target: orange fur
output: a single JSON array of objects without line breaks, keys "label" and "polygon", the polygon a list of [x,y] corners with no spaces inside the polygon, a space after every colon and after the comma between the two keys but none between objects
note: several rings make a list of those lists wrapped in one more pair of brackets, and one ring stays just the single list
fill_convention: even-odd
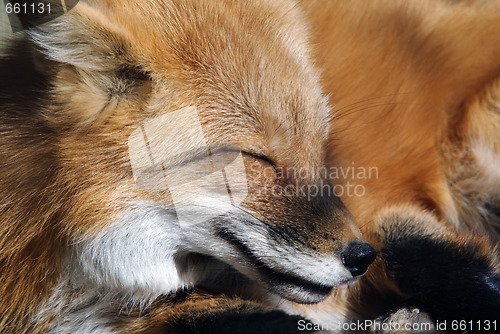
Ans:
[{"label": "orange fur", "polygon": [[[128,323],[148,323],[148,317],[120,322],[120,310],[130,304],[146,305],[155,298],[195,284],[229,268],[226,262],[271,290],[282,289],[278,294],[302,302],[317,302],[334,286],[356,279],[343,264],[342,255],[349,242],[364,242],[354,220],[335,194],[295,196],[271,192],[272,186],[296,188],[316,186],[325,180],[312,173],[280,174],[278,168],[306,171],[323,167],[328,131],[329,108],[318,81],[320,76],[309,60],[308,32],[301,13],[293,1],[127,1],[81,1],[74,9],[52,22],[29,30],[27,37],[13,42],[0,63],[0,72],[9,82],[2,82],[0,137],[0,180],[0,282],[0,327],[8,328],[8,332],[85,331],[95,327],[118,330]],[[194,209],[212,212],[214,223],[209,220],[199,227],[182,227],[172,213],[174,202],[171,188],[140,188],[133,170],[130,138],[148,122],[155,124],[182,109],[186,116],[171,122],[184,133],[193,133],[198,121],[207,145],[230,144],[238,149],[247,175],[237,175],[235,185],[249,188],[245,202],[233,204],[227,215],[218,206],[216,191],[193,205]],[[147,139],[179,155],[186,170],[196,162],[197,143],[193,138],[171,138],[160,132]],[[227,310],[252,303],[226,298]],[[167,305],[164,321],[183,313]],[[161,165],[159,185],[168,183],[165,166]],[[161,151],[154,159],[163,162],[170,152]],[[188,201],[196,191],[186,190],[182,201]],[[216,300],[199,303],[200,311],[206,307]],[[203,253],[207,258],[192,258],[192,253]],[[23,67],[23,76],[11,71]],[[182,177],[197,176],[194,169]],[[315,260],[323,271],[316,271]],[[196,117],[187,113],[194,109]]]},{"label": "orange fur", "polygon": [[[500,175],[492,165],[499,159],[500,2],[477,1],[307,0],[301,1],[147,1],[86,0],[54,24],[32,30],[28,38],[12,43],[10,54],[0,61],[0,117],[0,223],[0,326],[7,333],[42,333],[52,330],[65,330],[65,321],[82,309],[103,302],[98,311],[107,321],[95,325],[110,331],[135,333],[177,331],[182,327],[205,331],[207,318],[229,315],[247,332],[246,316],[257,316],[257,326],[266,326],[265,318],[280,329],[277,319],[292,325],[299,319],[274,311],[278,308],[319,322],[344,321],[344,315],[374,317],[405,300],[411,294],[395,277],[386,253],[392,231],[442,243],[461,254],[470,249],[498,274],[494,246],[499,240],[498,213]],[[278,266],[290,256],[299,258],[303,249],[284,251],[287,237],[307,248],[308,262],[318,273],[329,263],[315,261],[325,254],[339,259],[348,243],[362,238],[353,218],[336,196],[307,199],[258,192],[275,184],[309,186],[325,181],[312,174],[280,176],[277,168],[310,169],[325,167],[377,167],[376,178],[359,178],[351,174],[332,182],[357,184],[367,190],[362,197],[343,195],[342,200],[360,225],[365,236],[381,253],[358,287],[334,291],[326,302],[303,307],[268,293],[274,286],[257,275],[250,281],[213,259],[218,251],[182,264],[200,271],[227,273],[229,279],[213,290],[195,285],[195,292],[157,291],[139,301],[127,295],[118,278],[107,276],[103,252],[90,247],[90,252],[112,289],[95,277],[80,285],[89,272],[78,272],[80,245],[98,239],[117,224],[132,202],[172,206],[172,195],[168,189],[140,189],[134,180],[127,141],[144,121],[188,107],[197,108],[200,123],[210,144],[228,142],[242,150],[251,192],[243,207],[254,219],[270,224],[278,241],[268,249],[282,252],[269,258]],[[243,233],[248,239],[226,257],[229,264],[254,274],[249,258],[239,257],[241,248],[266,245],[267,239],[254,240],[256,228]],[[194,126],[189,118],[180,120],[178,126],[188,130]],[[231,239],[227,229],[211,237]],[[332,114],[322,91],[329,92]],[[212,240],[206,237],[192,248],[197,248]],[[290,265],[285,274],[300,272]],[[136,248],[132,242],[120,254]],[[96,292],[89,299],[87,289]]]},{"label": "orange fur", "polygon": [[[342,184],[361,185],[366,193],[362,196],[343,196],[342,200],[353,214],[365,235],[372,244],[381,247],[380,225],[396,219],[387,214],[387,208],[401,217],[418,217],[429,222],[428,231],[436,223],[448,227],[444,239],[458,248],[468,244],[477,244],[478,253],[491,261],[493,267],[498,266],[494,248],[500,238],[498,215],[484,207],[498,205],[498,187],[500,183],[495,162],[499,158],[498,144],[500,120],[498,115],[500,64],[500,2],[446,1],[355,1],[302,1],[313,26],[313,40],[317,63],[323,70],[323,83],[327,92],[331,93],[331,104],[335,106],[330,143],[329,160],[333,166],[377,167],[378,175],[374,178],[359,178],[348,176],[337,181]],[[366,304],[361,306],[357,294],[353,293],[354,314],[368,309],[377,314],[384,310],[378,303],[384,300],[390,303],[400,301],[401,292],[387,275],[381,258],[369,270],[367,278],[371,283],[361,286]],[[479,236],[468,236],[473,231]],[[377,296],[370,300],[370,293]]]}]

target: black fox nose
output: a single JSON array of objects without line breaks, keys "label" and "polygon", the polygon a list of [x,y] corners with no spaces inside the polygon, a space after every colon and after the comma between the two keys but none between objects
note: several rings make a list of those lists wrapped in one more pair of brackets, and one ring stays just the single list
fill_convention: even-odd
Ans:
[{"label": "black fox nose", "polygon": [[343,254],[342,259],[343,263],[353,276],[358,276],[364,274],[367,270],[369,266],[374,260],[376,257],[376,252],[368,243],[364,242],[351,242],[347,247]]}]

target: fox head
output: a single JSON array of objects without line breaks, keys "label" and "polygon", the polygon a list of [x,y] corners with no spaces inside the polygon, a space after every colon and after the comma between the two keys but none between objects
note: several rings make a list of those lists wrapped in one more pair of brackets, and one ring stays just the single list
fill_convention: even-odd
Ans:
[{"label": "fox head", "polygon": [[[215,274],[207,265],[210,258],[227,264],[281,296],[293,301],[311,303],[324,299],[335,286],[344,285],[365,272],[375,255],[373,249],[363,240],[354,220],[334,192],[331,182],[323,173],[330,110],[320,88],[319,77],[308,57],[307,31],[296,8],[288,1],[129,1],[82,1],[71,11],[55,20],[30,31],[28,35],[35,48],[37,67],[52,79],[49,104],[43,112],[55,133],[59,163],[58,182],[68,191],[68,211],[63,229],[72,242],[66,266],[74,271],[73,282],[83,281],[132,294],[151,297],[200,282]],[[193,253],[207,256],[202,262],[190,260]]]}]

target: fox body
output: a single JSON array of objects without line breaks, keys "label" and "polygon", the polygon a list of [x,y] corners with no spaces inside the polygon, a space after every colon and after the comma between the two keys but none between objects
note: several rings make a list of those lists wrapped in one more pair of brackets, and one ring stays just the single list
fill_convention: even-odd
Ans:
[{"label": "fox body", "polygon": [[[1,59],[0,185],[0,326],[8,333],[125,333],[296,333],[301,316],[318,323],[341,322],[356,316],[373,318],[411,301],[435,318],[467,317],[493,320],[499,309],[500,284],[494,246],[498,240],[497,190],[498,174],[492,162],[497,161],[499,46],[498,3],[429,1],[256,1],[83,1],[59,18],[28,31],[26,37],[13,41]],[[333,180],[319,170],[353,165],[377,168],[376,177],[359,179],[352,172]],[[364,196],[337,196],[334,190],[351,182],[364,187]],[[355,287],[338,289],[355,283],[375,257],[374,251],[362,237],[355,218],[380,257]]]},{"label": "fox body", "polygon": [[[353,214],[369,242],[378,250],[380,255],[359,286],[361,292],[352,289],[350,310],[373,317],[382,315],[402,302],[423,306],[436,319],[497,319],[500,311],[500,280],[498,270],[499,217],[498,212],[500,120],[499,116],[500,48],[500,5],[499,1],[483,2],[412,1],[400,2],[382,1],[306,1],[302,3],[312,24],[312,37],[315,59],[323,71],[323,84],[326,91],[331,93],[331,104],[335,105],[330,137],[329,160],[331,165],[346,168],[354,166],[361,171],[376,166],[378,172],[369,177],[361,173],[347,173],[339,179],[341,184],[361,187],[363,196],[343,195],[342,200]],[[340,309],[336,301],[330,305],[333,312]]]}]

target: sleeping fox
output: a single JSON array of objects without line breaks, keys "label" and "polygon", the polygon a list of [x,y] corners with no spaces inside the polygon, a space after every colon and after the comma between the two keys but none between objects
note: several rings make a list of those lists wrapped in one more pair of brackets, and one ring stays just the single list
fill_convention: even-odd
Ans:
[{"label": "sleeping fox", "polygon": [[[301,190],[329,182],[314,171],[325,165],[330,109],[319,83],[319,75],[309,59],[307,32],[299,10],[291,1],[138,1],[82,1],[65,15],[29,31],[26,37],[13,42],[1,61],[0,224],[0,327],[7,333],[75,333],[188,332],[179,328],[197,321],[222,321],[232,313],[252,316],[251,326],[263,326],[261,319],[279,323],[282,333],[297,331],[296,318],[249,301],[223,297],[230,279],[242,284],[249,279],[271,293],[296,303],[316,303],[326,298],[333,289],[353,284],[375,258],[375,250],[363,239],[354,219],[333,191],[311,196]],[[288,321],[293,330],[281,326]],[[206,292],[189,292],[194,287]]]},{"label": "sleeping fox", "polygon": [[[266,0],[250,1],[170,0],[82,1],[63,16],[27,31],[26,36],[12,42],[1,59],[0,130],[0,328],[8,333],[299,333],[302,320],[317,323],[342,322],[353,316],[376,317],[409,299],[437,319],[471,314],[471,318],[490,319],[498,314],[500,290],[495,250],[495,169],[486,162],[495,160],[498,87],[491,83],[500,71],[496,5],[429,3],[396,4],[390,1],[365,2]],[[381,170],[376,180],[363,180],[365,195],[339,198],[338,186],[357,179],[333,179],[322,171],[352,163]],[[380,256],[365,278],[359,279],[375,259],[375,250],[362,236],[355,219]],[[489,136],[480,130],[487,124]],[[463,14],[465,22],[453,20]]]}]

